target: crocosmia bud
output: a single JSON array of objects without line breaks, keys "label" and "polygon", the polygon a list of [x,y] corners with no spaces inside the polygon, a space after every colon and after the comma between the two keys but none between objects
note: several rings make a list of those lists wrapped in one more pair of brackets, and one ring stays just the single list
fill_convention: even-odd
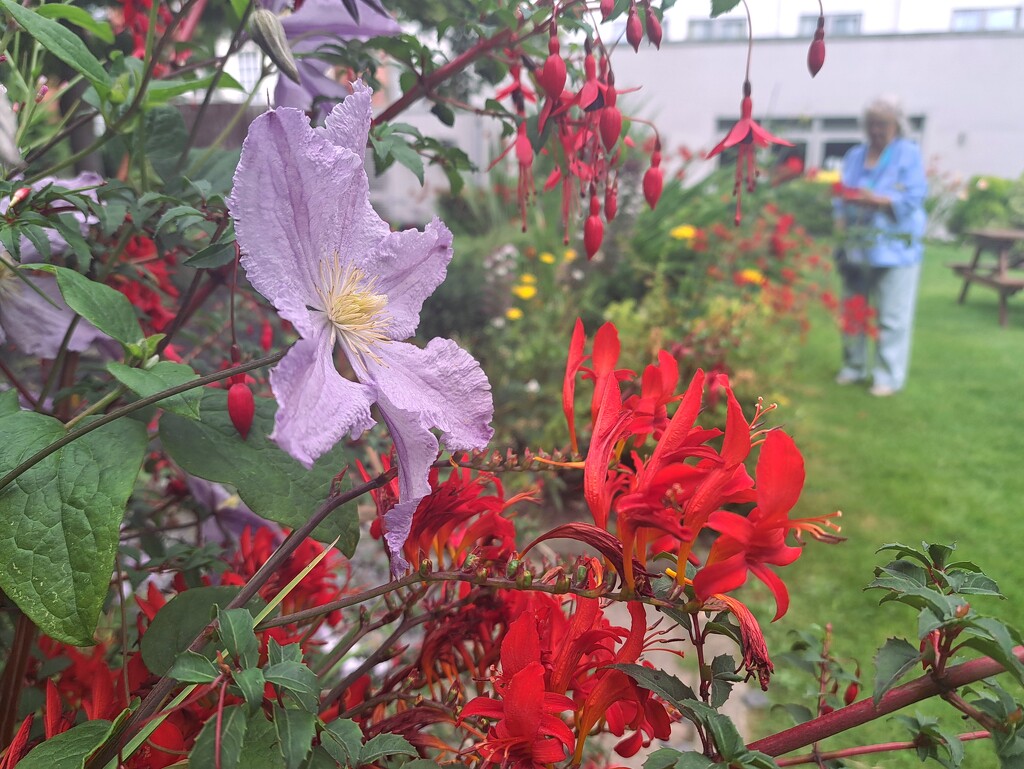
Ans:
[{"label": "crocosmia bud", "polygon": [[253,394],[247,384],[237,382],[229,387],[228,394],[228,411],[231,421],[242,438],[246,440],[252,425],[255,412],[255,406]]}]

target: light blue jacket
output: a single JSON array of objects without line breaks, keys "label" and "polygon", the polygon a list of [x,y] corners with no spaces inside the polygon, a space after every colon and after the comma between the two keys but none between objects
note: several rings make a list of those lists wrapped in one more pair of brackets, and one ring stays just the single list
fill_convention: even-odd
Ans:
[{"label": "light blue jacket", "polygon": [[921,261],[923,254],[921,239],[925,231],[926,217],[924,206],[927,184],[920,150],[915,142],[898,137],[886,147],[873,169],[864,168],[867,145],[858,145],[849,150],[844,158],[841,176],[842,184],[846,187],[867,189],[891,200],[894,217],[886,211],[867,209],[847,203],[837,198],[834,203],[835,214],[845,219],[848,233],[847,258],[854,263],[864,263],[880,267],[908,266]]}]

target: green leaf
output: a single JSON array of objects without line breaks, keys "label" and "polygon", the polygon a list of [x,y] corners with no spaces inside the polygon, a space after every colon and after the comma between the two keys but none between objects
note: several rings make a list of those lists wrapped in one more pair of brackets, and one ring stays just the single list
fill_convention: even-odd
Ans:
[{"label": "green leaf", "polygon": [[234,260],[236,254],[235,241],[233,237],[229,242],[217,242],[209,245],[197,252],[183,263],[197,269],[209,269],[219,267],[229,263]]},{"label": "green leaf", "polygon": [[400,140],[395,140],[391,147],[391,156],[399,163],[407,168],[415,174],[421,185],[424,184],[424,165],[423,160],[419,153],[408,144]]},{"label": "green leaf", "polygon": [[321,744],[341,766],[349,766],[358,761],[362,748],[363,737],[361,729],[356,722],[348,719],[338,719],[325,725],[321,733]]},{"label": "green leaf", "polygon": [[443,124],[450,127],[454,125],[455,119],[455,115],[453,111],[448,105],[439,102],[434,104],[430,112],[435,115]]},{"label": "green leaf", "polygon": [[[241,498],[255,513],[290,528],[296,528],[304,523],[315,509],[328,495],[336,475],[346,467],[350,460],[349,451],[339,444],[308,470],[266,438],[272,428],[277,405],[269,399],[256,398],[256,414],[247,440],[241,440],[227,413],[227,393],[223,390],[207,390],[202,401],[202,422],[195,422],[168,413],[160,419],[160,436],[164,448],[184,470],[205,479],[233,485]],[[352,554],[358,541],[359,531],[355,502],[337,509],[312,535],[321,542],[330,542],[339,537],[338,549],[346,555]],[[343,489],[350,488],[350,482],[344,480],[336,486]]]},{"label": "green leaf", "polygon": [[730,11],[739,5],[740,0],[712,0],[710,18],[715,18]]},{"label": "green leaf", "polygon": [[176,658],[167,675],[182,683],[210,683],[218,677],[219,671],[212,661],[200,654],[186,649]]},{"label": "green leaf", "polygon": [[162,215],[156,227],[157,232],[161,231],[170,224],[174,223],[176,227],[180,232],[192,225],[205,220],[204,215],[192,206],[184,205],[180,205],[171,208]]},{"label": "green leaf", "polygon": [[682,753],[672,748],[662,748],[651,753],[643,765],[643,769],[704,769],[715,766],[713,761],[699,753],[694,752]]},{"label": "green leaf", "polygon": [[293,710],[274,706],[274,724],[277,734],[281,753],[284,758],[287,769],[297,769],[310,751],[315,733],[317,719],[315,714],[302,710]]},{"label": "green leaf", "polygon": [[268,663],[272,665],[287,661],[298,663],[302,663],[303,656],[300,645],[297,643],[288,644],[281,646],[275,639],[271,637],[268,642]]},{"label": "green leaf", "polygon": [[114,42],[114,35],[109,23],[95,19],[89,12],[82,8],[75,6],[56,3],[48,3],[35,9],[37,14],[48,19],[62,19],[91,33],[103,42],[110,44]]},{"label": "green leaf", "polygon": [[[181,78],[151,81],[147,89],[145,100],[146,106],[153,106],[163,104],[175,97],[201,90],[208,88],[216,75],[212,73],[203,77],[189,79]],[[223,72],[217,84],[218,89],[242,90],[242,86],[232,77]]]},{"label": "green leaf", "polygon": [[[185,650],[194,638],[213,619],[215,606],[226,606],[240,590],[236,586],[216,586],[196,588],[177,594],[159,610],[143,637],[140,644],[143,660],[150,671],[157,675],[163,675],[170,669],[178,655]],[[266,604],[260,598],[253,598],[248,605],[258,610]],[[208,649],[211,659],[216,650]]]},{"label": "green leaf", "polygon": [[57,22],[10,0],[0,0],[0,5],[41,45],[56,57],[88,79],[99,93],[104,94],[109,90],[110,82],[108,74],[78,36]]},{"label": "green leaf", "polygon": [[37,264],[28,267],[51,273],[56,276],[58,287],[65,301],[69,307],[104,333],[125,345],[139,342],[143,335],[130,302],[123,294],[108,286],[89,279],[73,270],[53,265]]},{"label": "green leaf", "polygon": [[374,763],[387,756],[394,755],[402,755],[417,756],[418,752],[405,738],[398,734],[384,733],[376,736],[367,741],[360,751],[359,758],[359,765]]},{"label": "green leaf", "polygon": [[111,722],[104,720],[90,720],[82,723],[41,743],[28,753],[17,765],[17,769],[83,769],[86,760],[106,739],[110,732]]},{"label": "green leaf", "polygon": [[[224,708],[221,718],[220,729],[220,769],[237,769],[240,765],[244,769],[249,769],[250,765],[241,763],[240,759],[249,723],[246,712],[242,706],[235,705]],[[211,769],[216,766],[216,739],[218,724],[218,718],[214,715],[209,717],[199,735],[189,756],[189,765],[196,768],[207,767]]]},{"label": "green leaf", "polygon": [[303,663],[287,660],[274,664],[270,664],[263,668],[264,676],[266,681],[293,695],[298,702],[307,710],[315,712],[320,691],[319,681],[315,673]]},{"label": "green leaf", "polygon": [[[187,365],[166,361],[161,361],[147,369],[135,368],[116,362],[109,362],[106,368],[116,379],[141,397],[145,398],[167,389],[198,379],[198,375]],[[162,408],[188,418],[196,420],[200,419],[201,387],[171,396],[158,403]]]},{"label": "green leaf", "polygon": [[[268,720],[260,709],[248,716],[248,726],[243,744],[239,761],[239,765],[245,769],[285,769],[285,763],[278,746],[277,734],[274,723]],[[213,764],[202,767],[196,766],[195,769],[207,769]]]},{"label": "green leaf", "polygon": [[262,669],[253,667],[245,668],[234,673],[233,680],[240,690],[250,709],[255,710],[261,707],[264,698],[265,686],[265,679]]},{"label": "green leaf", "polygon": [[227,652],[244,668],[253,668],[259,664],[259,643],[253,630],[254,624],[253,616],[247,609],[232,609],[225,611],[219,611],[218,616],[219,636]]},{"label": "green leaf", "polygon": [[624,663],[606,666],[624,672],[640,686],[653,692],[680,709],[688,708],[691,701],[698,701],[694,690],[679,679],[664,671],[645,667],[641,665]]},{"label": "green leaf", "polygon": [[[109,588],[124,510],[143,460],[147,441],[144,424],[123,418],[83,436],[46,457],[0,491],[0,588],[47,634],[63,642],[78,645],[92,645],[94,629]],[[0,468],[11,469],[66,434],[58,419],[21,410],[0,418]]]},{"label": "green leaf", "polygon": [[914,647],[905,640],[897,638],[889,638],[879,650],[875,657],[876,673],[874,683],[873,701],[876,707],[884,694],[888,691],[911,669],[921,660],[921,655],[918,649]]},{"label": "green leaf", "polygon": [[146,156],[156,173],[166,182],[178,176],[177,169],[179,160],[189,137],[181,114],[176,107],[163,106],[149,110],[145,117],[145,140],[144,149]]}]

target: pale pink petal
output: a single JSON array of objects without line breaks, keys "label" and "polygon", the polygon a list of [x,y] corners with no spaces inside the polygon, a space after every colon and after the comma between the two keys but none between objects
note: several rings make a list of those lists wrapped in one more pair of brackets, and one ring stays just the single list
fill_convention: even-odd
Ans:
[{"label": "pale pink petal", "polygon": [[[22,281],[15,278],[7,278],[0,299],[0,322],[8,340],[28,355],[48,359],[55,359],[75,314],[63,300],[54,277],[33,275]],[[78,352],[86,350],[94,343],[107,337],[84,319],[79,319],[68,345],[69,351]],[[25,282],[30,280],[36,291]]]},{"label": "pale pink petal", "polygon": [[329,451],[347,432],[355,439],[375,424],[369,412],[373,401],[373,390],[365,385],[345,379],[336,370],[333,359],[333,335],[329,326],[324,324],[313,329],[309,337],[299,340],[270,374],[270,383],[279,406],[271,438],[286,452],[309,468],[318,457]]},{"label": "pale pink petal", "polygon": [[372,90],[358,79],[352,86],[353,92],[333,109],[327,118],[324,131],[328,139],[337,146],[348,149],[362,157],[367,145],[369,128],[372,118],[372,108],[371,104]]}]

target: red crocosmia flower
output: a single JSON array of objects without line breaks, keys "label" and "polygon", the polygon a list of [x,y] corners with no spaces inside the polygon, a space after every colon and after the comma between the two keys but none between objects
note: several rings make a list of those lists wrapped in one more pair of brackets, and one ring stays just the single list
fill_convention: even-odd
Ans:
[{"label": "red crocosmia flower", "polygon": [[563,392],[562,401],[569,432],[572,451],[575,455],[579,452],[575,423],[575,390],[576,376],[583,364],[590,356],[583,354],[586,340],[584,326],[582,320],[577,317],[570,344],[565,374],[563,382]]},{"label": "red crocosmia flower", "polygon": [[6,751],[0,759],[0,769],[13,769],[29,751],[29,740],[32,724],[34,720],[34,714],[30,714],[23,721],[11,743],[7,746]]},{"label": "red crocosmia flower", "polygon": [[771,675],[774,671],[774,666],[770,658],[764,636],[757,619],[743,603],[732,597],[720,594],[713,597],[723,603],[736,617],[740,626],[743,655],[743,664],[749,676],[756,676],[763,690],[767,690]]},{"label": "red crocosmia flower", "polygon": [[741,102],[741,117],[721,142],[706,155],[708,159],[729,148],[736,147],[738,152],[734,194],[736,198],[736,207],[735,224],[739,224],[742,217],[741,203],[742,189],[745,185],[748,192],[753,192],[756,185],[757,170],[756,165],[756,150],[774,144],[793,147],[792,143],[775,136],[759,125],[752,117],[751,86],[749,80],[745,80],[743,86],[743,98]]},{"label": "red crocosmia flower", "polygon": [[642,377],[641,394],[626,399],[625,406],[633,412],[634,416],[630,426],[630,431],[638,440],[636,446],[642,445],[647,437],[652,434],[658,439],[668,424],[667,405],[680,398],[674,394],[679,378],[678,362],[668,351],[660,350],[658,356],[658,363],[646,366]]}]

